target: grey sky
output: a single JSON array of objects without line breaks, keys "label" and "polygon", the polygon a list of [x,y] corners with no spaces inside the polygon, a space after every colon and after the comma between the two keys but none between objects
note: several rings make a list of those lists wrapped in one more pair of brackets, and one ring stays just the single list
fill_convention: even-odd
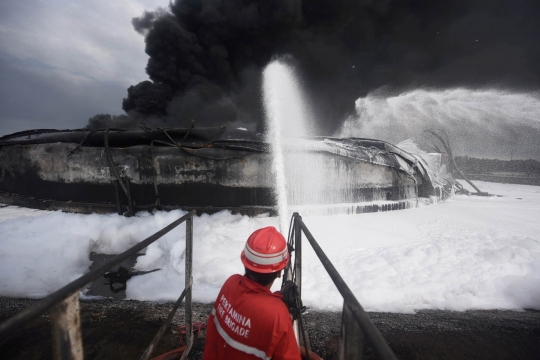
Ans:
[{"label": "grey sky", "polygon": [[120,114],[122,98],[127,95],[127,87],[147,78],[144,68],[148,58],[144,51],[144,38],[133,30],[131,19],[142,14],[144,10],[168,5],[168,0],[117,0],[113,1],[97,0],[86,1],[52,0],[47,1],[33,0],[1,0],[0,5],[0,135],[33,128],[70,128],[83,127],[91,116],[100,113]]}]

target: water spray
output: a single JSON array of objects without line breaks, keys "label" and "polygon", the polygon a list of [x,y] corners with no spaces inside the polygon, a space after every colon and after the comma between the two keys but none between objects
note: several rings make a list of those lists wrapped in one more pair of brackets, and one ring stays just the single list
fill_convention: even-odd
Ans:
[{"label": "water spray", "polygon": [[397,143],[405,139],[416,137],[425,130],[436,129],[445,131],[449,136],[456,154],[487,157],[511,157],[516,151],[522,156],[536,156],[530,152],[537,146],[535,140],[540,133],[540,94],[536,92],[512,92],[494,89],[477,89],[455,88],[446,90],[418,89],[396,95],[379,92],[373,92],[355,102],[356,115],[349,118],[338,131],[336,135],[342,137],[362,137],[375,138],[393,143]]},{"label": "water spray", "polygon": [[272,160],[272,167],[276,180],[275,189],[280,220],[280,230],[283,232],[287,230],[290,211],[288,207],[287,180],[285,172],[285,154],[284,139],[288,134],[297,137],[307,136],[305,124],[306,111],[304,107],[304,100],[296,77],[291,67],[281,61],[277,60],[269,64],[263,72],[263,97],[267,123],[266,140],[271,146]]}]

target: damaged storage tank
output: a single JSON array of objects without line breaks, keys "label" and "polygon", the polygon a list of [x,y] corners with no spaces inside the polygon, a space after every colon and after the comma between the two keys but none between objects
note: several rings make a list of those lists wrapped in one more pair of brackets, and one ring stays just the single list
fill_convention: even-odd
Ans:
[{"label": "damaged storage tank", "polygon": [[[141,210],[164,209],[193,209],[210,213],[224,209],[249,214],[274,212],[276,203],[274,193],[274,175],[271,167],[272,159],[268,145],[258,133],[223,127],[144,130],[137,131],[118,129],[86,130],[31,130],[0,137],[0,202],[33,208],[88,213],[109,213],[114,212],[130,214]],[[345,204],[353,212],[388,210],[409,207],[410,202],[431,201],[449,196],[454,182],[446,172],[445,155],[435,154],[435,160],[412,154],[383,141],[355,138],[344,139],[320,137],[312,139],[299,139],[289,142],[285,166],[287,175],[295,178],[308,176],[310,181],[324,184],[315,189],[294,181],[289,182],[290,204],[326,206]]]}]

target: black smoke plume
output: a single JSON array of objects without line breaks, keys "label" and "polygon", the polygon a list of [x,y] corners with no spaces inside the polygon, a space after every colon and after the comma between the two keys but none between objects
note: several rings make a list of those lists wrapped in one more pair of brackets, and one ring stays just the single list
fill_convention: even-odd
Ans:
[{"label": "black smoke plume", "polygon": [[[380,87],[396,92],[415,88],[482,87],[503,87],[524,91],[538,88],[540,77],[540,0],[469,0],[263,0],[175,0],[168,8],[144,13],[141,17],[133,19],[134,29],[145,36],[146,52],[150,57],[146,69],[150,79],[130,87],[122,106],[132,120],[131,125],[166,126],[186,126],[192,118],[197,126],[222,125],[246,126],[260,129],[263,117],[260,96],[261,71],[272,58],[287,55],[299,70],[316,116],[321,133],[331,134],[354,109],[355,100]],[[90,128],[104,123],[102,117],[90,120]],[[116,120],[126,125],[125,117],[113,118],[109,120],[113,127]]]}]

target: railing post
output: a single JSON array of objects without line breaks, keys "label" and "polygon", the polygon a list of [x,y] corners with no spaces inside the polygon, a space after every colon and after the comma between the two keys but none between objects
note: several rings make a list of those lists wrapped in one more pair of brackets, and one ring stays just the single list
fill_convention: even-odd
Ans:
[{"label": "railing post", "polygon": [[192,260],[193,238],[193,213],[192,211],[186,219],[186,234],[185,239],[186,243],[185,254],[185,287],[183,291],[170,312],[168,318],[164,323],[140,359],[141,360],[147,360],[151,357],[154,350],[172,321],[175,314],[183,299],[186,299],[185,309],[186,329],[186,349],[184,350],[180,359],[185,360],[189,354],[194,341],[192,331],[193,333],[192,322],[192,278]]},{"label": "railing post", "polygon": [[294,223],[295,245],[295,283],[298,287],[299,294],[301,298],[302,292],[301,293],[302,286],[302,232],[300,224],[302,217],[298,213],[294,213]]},{"label": "railing post", "polygon": [[80,309],[79,302],[79,291],[77,290],[62,301],[50,308],[49,312],[52,330],[53,359],[58,360],[83,360],[83,351],[81,331]]},{"label": "railing post", "polygon": [[[302,231],[301,227],[302,217],[297,213],[293,213],[294,219],[293,227],[294,225],[295,245],[295,284],[297,285],[300,297],[301,297],[302,271]],[[301,314],[300,315],[300,321],[294,321],[298,327],[297,331],[301,331],[301,336],[298,336],[298,341],[306,350],[307,355],[311,350],[311,346],[309,338],[307,333],[304,328],[302,323]]]},{"label": "railing post", "polygon": [[343,306],[341,330],[341,334],[339,352],[339,360],[358,360],[362,359],[365,342],[365,336],[345,301],[344,300]]},{"label": "railing post", "polygon": [[192,262],[193,240],[193,215],[186,220],[186,238],[185,261],[185,286],[187,290],[186,297],[185,308],[186,330],[186,341],[187,347],[181,359],[186,359],[193,343],[192,314],[192,285],[193,281],[192,274]]}]

